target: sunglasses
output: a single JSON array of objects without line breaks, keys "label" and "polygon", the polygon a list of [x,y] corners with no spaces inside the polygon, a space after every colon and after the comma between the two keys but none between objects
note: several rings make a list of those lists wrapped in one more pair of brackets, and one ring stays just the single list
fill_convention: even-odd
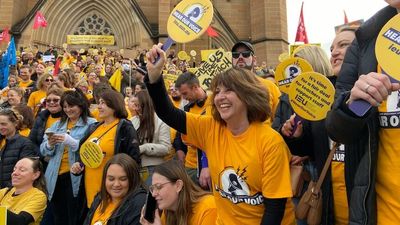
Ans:
[{"label": "sunglasses", "polygon": [[61,100],[56,98],[55,98],[53,99],[48,99],[44,100],[47,102],[45,103],[52,103],[50,102],[57,103]]},{"label": "sunglasses", "polygon": [[232,57],[236,59],[239,58],[240,55],[242,55],[242,57],[247,58],[251,56],[252,55],[251,51],[246,51],[242,52],[232,52]]},{"label": "sunglasses", "polygon": [[51,79],[45,79],[46,82],[53,82],[55,80]]}]

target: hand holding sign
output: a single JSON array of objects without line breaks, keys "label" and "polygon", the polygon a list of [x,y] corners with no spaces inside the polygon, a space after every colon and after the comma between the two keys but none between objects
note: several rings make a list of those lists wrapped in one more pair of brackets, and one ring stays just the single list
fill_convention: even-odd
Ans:
[{"label": "hand holding sign", "polygon": [[206,31],[210,24],[213,17],[213,7],[212,3],[208,0],[183,0],[174,8],[169,17],[167,25],[167,29],[169,37],[161,48],[163,51],[167,51],[171,47],[174,42],[183,43],[191,42],[199,37]]},{"label": "hand holding sign", "polygon": [[[360,76],[351,91],[349,102],[349,108],[358,116],[363,116],[368,112],[372,105],[379,106],[382,101],[386,100],[391,91],[399,90],[400,88],[399,82],[400,78],[400,39],[398,38],[400,35],[400,14],[398,14],[389,20],[381,30],[377,38],[375,48],[376,57],[379,65],[382,69],[382,74],[374,73],[369,73],[368,75]],[[383,73],[391,77],[382,76]]]}]

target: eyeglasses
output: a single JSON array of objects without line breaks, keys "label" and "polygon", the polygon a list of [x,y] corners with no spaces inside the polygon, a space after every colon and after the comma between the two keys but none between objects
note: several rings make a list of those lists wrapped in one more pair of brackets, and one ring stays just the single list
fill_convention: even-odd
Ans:
[{"label": "eyeglasses", "polygon": [[245,51],[243,52],[232,52],[232,57],[236,59],[239,58],[240,54],[241,55],[245,58],[247,58],[251,56],[252,54],[252,52],[250,51]]},{"label": "eyeglasses", "polygon": [[56,98],[55,98],[53,99],[48,99],[44,100],[47,102],[45,103],[52,103],[50,102],[57,103],[61,100]]},{"label": "eyeglasses", "polygon": [[169,182],[164,183],[160,184],[156,184],[152,185],[149,186],[149,190],[151,194],[155,194],[154,193],[155,190],[160,191],[164,186],[165,185],[169,183],[174,183],[171,181]]},{"label": "eyeglasses", "polygon": [[46,82],[53,82],[55,80],[51,79],[45,79]]}]

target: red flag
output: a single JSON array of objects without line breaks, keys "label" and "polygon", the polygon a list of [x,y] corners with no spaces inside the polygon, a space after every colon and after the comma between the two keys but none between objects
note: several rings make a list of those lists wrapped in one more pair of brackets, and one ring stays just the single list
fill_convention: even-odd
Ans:
[{"label": "red flag", "polygon": [[40,11],[37,11],[36,16],[35,14],[33,29],[38,29],[40,27],[45,27],[47,26],[47,22],[43,15]]},{"label": "red flag", "polygon": [[346,10],[343,10],[344,14],[344,24],[345,24],[349,23],[347,15],[345,11]]},{"label": "red flag", "polygon": [[206,31],[208,36],[213,37],[218,37],[219,35],[215,29],[210,25],[207,29]]},{"label": "red flag", "polygon": [[56,76],[57,76],[60,71],[60,69],[62,58],[60,57],[59,56],[56,60],[56,62],[54,66],[53,75]]},{"label": "red flag", "polygon": [[303,42],[305,44],[309,43],[308,42],[308,40],[305,26],[304,22],[303,13],[303,8],[304,2],[303,2],[301,7],[301,11],[300,15],[299,22],[296,35],[295,42]]},{"label": "red flag", "polygon": [[0,43],[4,41],[4,42],[8,43],[10,40],[9,29],[7,28],[6,27],[0,35]]}]

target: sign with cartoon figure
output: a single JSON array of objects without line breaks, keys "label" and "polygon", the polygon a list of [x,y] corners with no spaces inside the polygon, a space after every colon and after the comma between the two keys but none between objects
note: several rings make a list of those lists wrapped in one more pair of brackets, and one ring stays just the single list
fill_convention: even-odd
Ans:
[{"label": "sign with cartoon figure", "polygon": [[305,72],[309,72],[313,71],[312,66],[305,60],[301,58],[296,57],[292,57],[285,60],[277,66],[275,74],[275,78],[277,82],[279,88],[282,92],[287,93],[288,93],[289,89],[289,87],[294,78],[295,78],[300,74]]},{"label": "sign with cartoon figure", "polygon": [[290,86],[289,91],[289,100],[290,104],[297,115],[306,120],[312,121],[316,121],[321,120],[325,118],[327,113],[330,109],[333,103],[334,99],[335,88],[334,87],[328,78],[321,74],[316,72],[307,72],[301,74],[295,78]]},{"label": "sign with cartoon figure", "polygon": [[219,48],[215,53],[209,56],[208,60],[203,63],[197,70],[195,74],[198,77],[201,87],[206,90],[210,88],[211,82],[214,76],[217,74],[225,71],[232,67],[231,53],[230,52],[226,52],[221,48]]}]

